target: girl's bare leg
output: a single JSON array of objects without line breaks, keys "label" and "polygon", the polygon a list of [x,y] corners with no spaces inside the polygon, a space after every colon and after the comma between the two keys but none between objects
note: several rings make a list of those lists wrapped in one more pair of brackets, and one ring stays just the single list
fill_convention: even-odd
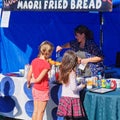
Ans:
[{"label": "girl's bare leg", "polygon": [[35,120],[43,120],[43,117],[46,107],[48,101],[39,101],[38,106],[38,110],[37,119]]},{"label": "girl's bare leg", "polygon": [[34,100],[34,110],[33,111],[32,120],[37,120],[38,108],[38,101]]}]

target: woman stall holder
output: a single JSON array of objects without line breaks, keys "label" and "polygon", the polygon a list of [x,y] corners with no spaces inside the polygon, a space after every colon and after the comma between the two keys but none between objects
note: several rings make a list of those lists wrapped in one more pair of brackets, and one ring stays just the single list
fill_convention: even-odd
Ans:
[{"label": "woman stall holder", "polygon": [[70,48],[76,52],[79,58],[81,64],[85,64],[86,65],[85,69],[80,71],[82,77],[83,76],[93,76],[98,75],[99,72],[103,72],[104,70],[103,59],[104,57],[102,52],[93,39],[93,33],[88,29],[89,28],[83,25],[80,25],[76,27],[74,31],[75,35],[75,40],[72,40],[65,44],[61,46],[57,46],[56,48],[56,52],[62,51],[61,50],[66,48]]}]

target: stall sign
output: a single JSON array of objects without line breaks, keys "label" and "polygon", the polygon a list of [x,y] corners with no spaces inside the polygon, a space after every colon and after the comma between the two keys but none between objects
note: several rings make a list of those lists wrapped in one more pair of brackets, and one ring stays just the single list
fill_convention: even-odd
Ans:
[{"label": "stall sign", "polygon": [[27,10],[36,11],[112,11],[112,0],[3,0],[3,9],[6,10],[14,11],[15,10],[24,10],[25,12],[25,10],[29,11]]}]

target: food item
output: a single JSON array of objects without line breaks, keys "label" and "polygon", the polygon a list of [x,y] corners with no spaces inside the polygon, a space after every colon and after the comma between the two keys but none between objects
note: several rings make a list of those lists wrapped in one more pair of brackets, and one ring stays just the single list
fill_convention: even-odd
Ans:
[{"label": "food item", "polygon": [[88,85],[92,86],[93,84],[93,83],[90,79],[88,82],[87,80],[87,85]]},{"label": "food item", "polygon": [[56,66],[60,66],[61,64],[61,62],[56,61],[55,64]]},{"label": "food item", "polygon": [[50,58],[49,57],[48,62],[52,65],[56,64],[55,63],[55,61]]},{"label": "food item", "polygon": [[48,62],[52,65],[59,66],[61,65],[61,62],[55,61],[50,58],[49,58]]}]

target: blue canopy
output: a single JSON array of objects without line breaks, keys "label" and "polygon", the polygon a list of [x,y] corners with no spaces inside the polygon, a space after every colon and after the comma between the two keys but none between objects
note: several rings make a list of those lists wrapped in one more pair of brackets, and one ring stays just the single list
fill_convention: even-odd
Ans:
[{"label": "blue canopy", "polygon": [[[100,21],[101,17],[99,12],[79,12],[81,11],[72,12],[64,11],[66,12],[61,11],[57,12],[58,11],[41,12],[43,11],[11,11],[10,19],[8,28],[0,28],[1,35],[0,38],[0,50],[1,54],[0,55],[1,59],[0,64],[0,72],[2,73],[13,72],[17,71],[22,68],[24,68],[25,64],[31,63],[32,59],[37,56],[38,52],[38,47],[40,43],[44,40],[48,40],[52,42],[54,46],[61,45],[67,42],[72,39],[74,39],[74,29],[77,25],[82,24],[83,24],[89,27],[94,33],[94,38],[97,44],[101,47],[102,47],[104,55],[105,55],[104,63],[106,66],[115,65],[116,63],[116,53],[120,51],[120,18],[120,4],[119,0],[113,0],[113,11],[111,12],[102,12],[102,20],[103,18],[102,30],[103,38],[101,42],[101,32],[100,34],[101,23]],[[52,57],[54,59],[56,59],[55,50],[54,51]],[[0,7],[2,7],[2,1],[0,0]]]}]

